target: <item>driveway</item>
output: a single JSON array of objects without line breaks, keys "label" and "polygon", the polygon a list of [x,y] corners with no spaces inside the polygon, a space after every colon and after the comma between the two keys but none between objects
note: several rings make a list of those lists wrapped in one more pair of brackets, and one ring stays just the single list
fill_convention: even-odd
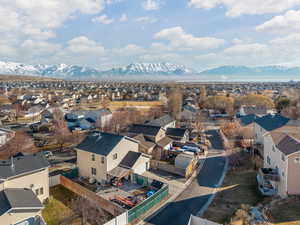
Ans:
[{"label": "driveway", "polygon": [[184,225],[188,224],[188,221],[191,214],[196,215],[200,212],[204,211],[210,202],[211,198],[213,197],[214,189],[218,186],[224,175],[226,167],[226,158],[222,155],[219,154],[223,152],[223,145],[219,134],[217,129],[211,129],[206,132],[212,144],[211,150],[217,150],[221,152],[217,155],[206,159],[202,168],[199,174],[192,182],[174,201],[169,203],[165,208],[152,218],[148,221],[146,221],[147,224],[156,225],[163,225],[167,224],[174,225]]},{"label": "driveway", "polygon": [[217,186],[219,182],[222,177],[225,166],[225,158],[222,156],[215,157],[207,158],[198,176],[188,187],[182,194],[180,194],[176,200],[168,204],[165,208],[149,221],[147,221],[148,224],[159,225],[171,224],[174,225],[184,225],[188,224],[188,221],[191,214],[195,215],[199,213],[207,204],[212,196],[213,189]]},{"label": "driveway", "polygon": [[220,135],[217,129],[210,129],[205,132],[209,141],[210,141],[211,145],[212,145],[211,148],[215,150],[224,150]]}]

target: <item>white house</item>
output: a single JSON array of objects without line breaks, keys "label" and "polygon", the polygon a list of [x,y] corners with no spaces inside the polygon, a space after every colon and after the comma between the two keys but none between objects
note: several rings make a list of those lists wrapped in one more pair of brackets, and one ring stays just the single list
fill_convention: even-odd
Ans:
[{"label": "white house", "polygon": [[[262,170],[264,176],[274,188],[280,196],[284,197],[288,195],[300,195],[300,129],[296,127],[290,127],[286,129],[282,129],[268,133],[264,137],[264,170]],[[267,167],[271,170],[266,170]]]},{"label": "white house", "polygon": [[149,168],[149,158],[138,152],[139,150],[139,142],[128,137],[107,133],[96,132],[92,135],[88,136],[76,147],[77,153],[77,162],[79,170],[79,176],[93,178],[99,182],[103,183],[109,181],[110,178],[114,177],[118,177],[132,173],[136,173],[141,174]]},{"label": "white house", "polygon": [[30,224],[43,225],[44,222],[41,216],[41,211],[43,207],[42,203],[49,197],[49,164],[48,162],[41,153],[31,155],[21,156],[7,160],[0,161],[0,224],[7,224],[11,225],[24,224]]}]

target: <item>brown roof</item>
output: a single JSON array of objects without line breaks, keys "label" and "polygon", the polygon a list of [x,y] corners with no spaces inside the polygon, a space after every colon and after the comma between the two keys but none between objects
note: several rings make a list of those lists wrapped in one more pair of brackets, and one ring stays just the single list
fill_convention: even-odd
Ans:
[{"label": "brown roof", "polygon": [[286,126],[273,132],[271,132],[271,136],[276,146],[280,151],[286,155],[289,155],[294,153],[300,151],[300,130],[298,127]]},{"label": "brown roof", "polygon": [[165,137],[158,141],[157,144],[158,146],[163,147],[164,147],[173,142],[174,141],[170,138],[166,136]]},{"label": "brown roof", "polygon": [[135,140],[139,141],[140,145],[142,145],[144,148],[149,149],[155,146],[155,144],[156,143],[145,140],[145,138],[143,134],[139,134],[139,135],[133,137]]}]

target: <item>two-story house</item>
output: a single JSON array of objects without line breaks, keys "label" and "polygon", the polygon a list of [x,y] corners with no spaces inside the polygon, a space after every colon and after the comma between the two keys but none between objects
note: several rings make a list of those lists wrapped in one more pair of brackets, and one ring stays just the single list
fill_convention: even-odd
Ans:
[{"label": "two-story house", "polygon": [[163,116],[158,118],[150,121],[147,123],[146,124],[148,125],[157,126],[161,127],[166,130],[168,128],[175,128],[176,124],[176,120],[169,115],[165,115]]},{"label": "two-story house", "polygon": [[[263,171],[267,179],[268,177],[272,186],[277,190],[279,195],[283,197],[290,195],[300,195],[300,129],[296,127],[288,127],[288,128],[275,131],[269,133],[264,136],[264,165],[265,169]],[[275,176],[267,176],[271,174]]]},{"label": "two-story house", "polygon": [[184,143],[188,141],[189,141],[189,133],[188,129],[180,128],[168,128],[166,131],[166,135],[170,138],[174,140],[174,141],[178,141]]},{"label": "two-story house", "polygon": [[44,224],[41,215],[41,211],[43,207],[42,202],[46,200],[49,196],[49,163],[41,153],[37,153],[32,155],[20,156],[6,160],[1,160],[0,163],[0,224],[6,224],[13,225],[22,223],[25,224],[35,224],[39,225]]},{"label": "two-story house", "polygon": [[290,120],[290,119],[287,118],[282,116],[279,114],[269,114],[262,117],[257,118],[255,121],[254,127],[255,139],[255,143],[259,144],[263,144],[264,142],[264,135],[268,132],[270,132],[277,129],[282,127],[288,124]]},{"label": "two-story house", "polygon": [[[124,136],[108,133],[96,132],[93,134],[88,136],[76,147],[77,155],[77,162],[79,170],[79,176],[89,178],[93,178],[99,182],[103,183],[108,181],[110,175],[115,175],[116,168],[119,166],[123,159],[127,156],[127,160],[132,159],[134,163],[132,161],[132,166],[139,168],[139,172],[141,170],[138,165],[134,165],[135,163],[142,154],[135,154],[130,152],[139,152],[139,143],[137,140]],[[142,163],[146,163],[144,160],[138,160]]]}]

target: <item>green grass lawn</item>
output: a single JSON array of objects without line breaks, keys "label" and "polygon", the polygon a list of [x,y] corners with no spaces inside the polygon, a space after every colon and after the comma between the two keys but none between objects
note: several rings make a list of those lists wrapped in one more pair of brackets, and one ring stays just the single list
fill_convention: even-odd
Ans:
[{"label": "green grass lawn", "polygon": [[62,221],[72,216],[73,214],[72,210],[69,208],[72,199],[76,198],[76,196],[74,193],[59,185],[54,187],[50,188],[50,196],[51,196],[44,209],[42,212],[43,217],[48,225],[59,225],[61,221]]}]

